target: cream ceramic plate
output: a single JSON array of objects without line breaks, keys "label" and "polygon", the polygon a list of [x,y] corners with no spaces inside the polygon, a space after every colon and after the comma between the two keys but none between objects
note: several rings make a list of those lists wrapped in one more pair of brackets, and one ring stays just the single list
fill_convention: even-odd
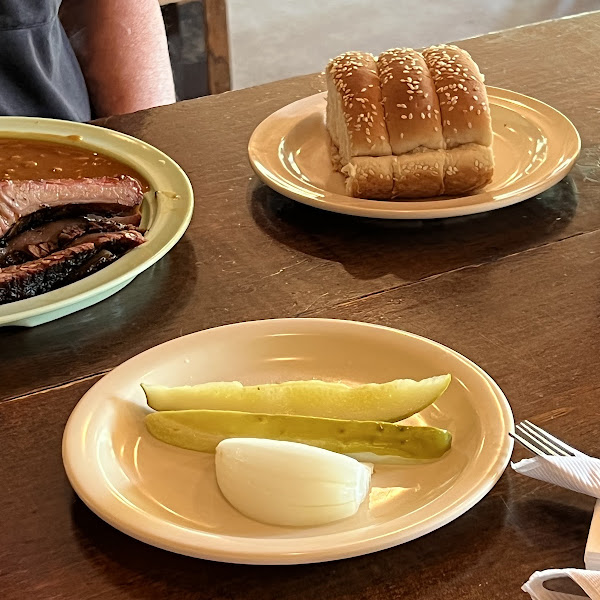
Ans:
[{"label": "cream ceramic plate", "polygon": [[[130,251],[111,265],[92,275],[62,288],[28,299],[0,306],[0,326],[14,325],[33,326],[56,319],[95,304],[117,292],[161,258],[174,246],[184,233],[191,219],[193,208],[193,193],[189,180],[181,168],[165,154],[141,140],[107,129],[90,125],[59,120],[15,117],[0,117],[0,137],[15,137],[19,134],[90,148],[114,157],[136,169],[149,183],[151,191],[146,193],[142,207],[142,226],[147,228],[146,243]],[[66,136],[80,136],[82,141],[75,141]]]},{"label": "cream ceramic plate", "polygon": [[580,152],[580,138],[574,126],[564,115],[547,105],[532,98],[500,88],[488,87],[494,135],[493,147],[496,165],[493,180],[479,193],[459,197],[403,201],[382,201],[351,198],[345,195],[344,177],[332,168],[329,153],[329,137],[325,127],[326,93],[317,94],[290,104],[271,115],[256,128],[249,142],[249,160],[257,175],[268,185],[283,195],[309,205],[334,212],[367,217],[391,219],[426,219],[458,216],[484,212],[514,204],[532,197],[551,187],[567,174]]},{"label": "cream ceramic plate", "polygon": [[[176,339],[135,356],[107,375],[86,393],[69,418],[63,437],[63,459],[67,475],[77,494],[96,514],[121,531],[150,544],[182,554],[219,561],[255,564],[292,564],[318,562],[356,556],[398,545],[437,529],[472,508],[492,487],[506,467],[513,446],[508,434],[514,425],[510,408],[501,390],[485,372],[461,355],[433,341],[393,329],[349,321],[316,319],[286,319],[240,323],[207,330]],[[356,516],[332,524],[309,528],[288,528],[264,525],[242,516],[223,499],[215,481],[214,456],[173,447],[154,439],[144,428],[144,416],[149,412],[139,382],[179,385],[218,380],[239,380],[246,384],[315,378],[353,382],[382,382],[403,376],[418,379],[449,372],[454,376],[450,388],[436,404],[422,412],[413,422],[447,428],[454,436],[452,449],[441,460],[424,465],[376,467],[370,497]]]}]

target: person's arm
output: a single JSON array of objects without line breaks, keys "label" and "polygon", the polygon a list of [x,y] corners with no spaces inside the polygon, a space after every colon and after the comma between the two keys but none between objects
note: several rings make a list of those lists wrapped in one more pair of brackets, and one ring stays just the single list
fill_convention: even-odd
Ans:
[{"label": "person's arm", "polygon": [[71,41],[85,78],[94,112],[98,117],[131,112],[142,109],[175,102],[175,93],[164,25],[158,0],[63,0],[60,15],[64,27]]}]

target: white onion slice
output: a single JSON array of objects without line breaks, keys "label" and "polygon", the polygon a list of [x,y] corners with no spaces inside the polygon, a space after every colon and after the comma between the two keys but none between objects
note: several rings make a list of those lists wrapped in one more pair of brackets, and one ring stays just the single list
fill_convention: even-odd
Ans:
[{"label": "white onion slice", "polygon": [[222,493],[232,506],[248,517],[264,523],[285,526],[314,526],[345,518],[354,515],[368,494],[372,467],[363,464],[350,457],[300,443],[252,438],[231,438],[223,441],[216,447],[216,469],[217,481]]}]

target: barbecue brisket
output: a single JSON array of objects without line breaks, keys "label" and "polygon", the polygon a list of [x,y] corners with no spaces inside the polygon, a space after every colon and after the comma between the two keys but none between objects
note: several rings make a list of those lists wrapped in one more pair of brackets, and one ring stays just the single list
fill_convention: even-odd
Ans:
[{"label": "barbecue brisket", "polygon": [[145,241],[143,236],[139,231],[128,230],[123,231],[94,234],[93,241],[88,241],[59,250],[47,256],[21,264],[0,269],[0,304],[12,302],[38,295],[63,286],[102,268],[132,248],[141,244]]},{"label": "barbecue brisket", "polygon": [[90,213],[105,215],[130,215],[137,212],[143,198],[143,193],[139,182],[130,177],[109,177],[28,181],[0,181],[0,243],[5,242],[24,230],[45,222],[68,216],[78,216]]}]

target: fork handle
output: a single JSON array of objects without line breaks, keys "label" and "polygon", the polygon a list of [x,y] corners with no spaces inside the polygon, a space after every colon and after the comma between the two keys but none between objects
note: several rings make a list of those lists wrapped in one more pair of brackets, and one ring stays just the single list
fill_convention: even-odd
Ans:
[{"label": "fork handle", "polygon": [[591,524],[586,546],[584,559],[586,568],[589,570],[600,570],[600,498],[596,502]]}]

